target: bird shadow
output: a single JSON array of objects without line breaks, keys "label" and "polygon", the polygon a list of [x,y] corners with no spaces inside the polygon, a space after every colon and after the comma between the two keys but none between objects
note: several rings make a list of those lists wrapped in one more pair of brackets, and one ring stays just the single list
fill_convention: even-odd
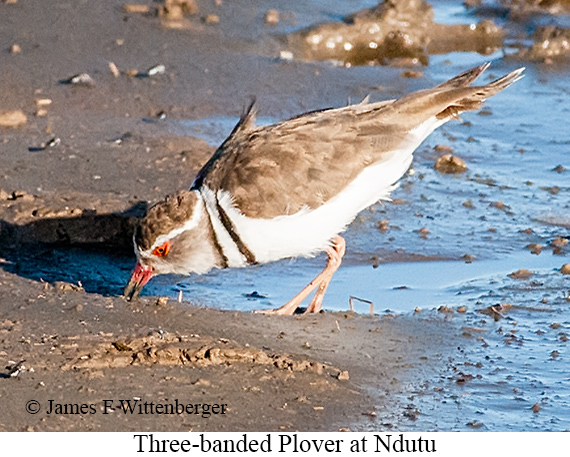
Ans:
[{"label": "bird shadow", "polygon": [[107,295],[116,295],[121,293],[133,265],[133,233],[139,219],[146,214],[147,206],[146,202],[139,202],[122,213],[98,214],[88,211],[76,217],[41,218],[22,225],[13,224],[0,219],[0,268],[17,275],[37,281],[53,282],[60,281],[81,285],[86,291]]}]

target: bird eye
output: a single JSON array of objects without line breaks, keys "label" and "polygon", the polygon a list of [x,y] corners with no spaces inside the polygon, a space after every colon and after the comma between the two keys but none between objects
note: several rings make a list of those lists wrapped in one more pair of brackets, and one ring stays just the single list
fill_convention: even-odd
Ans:
[{"label": "bird eye", "polygon": [[159,257],[165,257],[168,253],[170,249],[170,243],[171,242],[167,241],[160,246],[155,248],[152,253],[156,256]]}]

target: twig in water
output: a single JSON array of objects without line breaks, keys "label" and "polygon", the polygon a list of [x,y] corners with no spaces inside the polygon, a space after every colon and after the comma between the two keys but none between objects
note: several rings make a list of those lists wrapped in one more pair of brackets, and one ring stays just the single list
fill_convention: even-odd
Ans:
[{"label": "twig in water", "polygon": [[353,300],[357,300],[361,302],[366,303],[370,305],[369,314],[372,315],[374,314],[374,304],[372,301],[364,299],[359,298],[355,296],[350,296],[349,299],[350,310],[354,312],[354,307]]}]

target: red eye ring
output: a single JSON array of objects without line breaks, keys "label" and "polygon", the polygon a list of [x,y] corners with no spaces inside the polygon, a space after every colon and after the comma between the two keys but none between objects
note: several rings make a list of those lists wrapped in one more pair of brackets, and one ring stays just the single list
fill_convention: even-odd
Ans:
[{"label": "red eye ring", "polygon": [[155,248],[152,252],[152,254],[158,257],[165,257],[169,252],[171,245],[169,241],[164,242],[162,245]]}]

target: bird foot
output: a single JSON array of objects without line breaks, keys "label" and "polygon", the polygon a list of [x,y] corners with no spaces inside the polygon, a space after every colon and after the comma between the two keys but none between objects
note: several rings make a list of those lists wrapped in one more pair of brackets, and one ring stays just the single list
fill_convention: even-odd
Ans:
[{"label": "bird foot", "polygon": [[313,290],[317,289],[316,293],[304,314],[312,314],[320,312],[324,296],[333,275],[339,267],[342,261],[342,258],[345,252],[345,241],[341,236],[336,236],[332,241],[332,245],[327,249],[328,261],[326,266],[320,274],[312,281],[298,294],[294,298],[284,305],[277,309],[257,310],[256,313],[272,315],[293,315],[302,302]]}]

